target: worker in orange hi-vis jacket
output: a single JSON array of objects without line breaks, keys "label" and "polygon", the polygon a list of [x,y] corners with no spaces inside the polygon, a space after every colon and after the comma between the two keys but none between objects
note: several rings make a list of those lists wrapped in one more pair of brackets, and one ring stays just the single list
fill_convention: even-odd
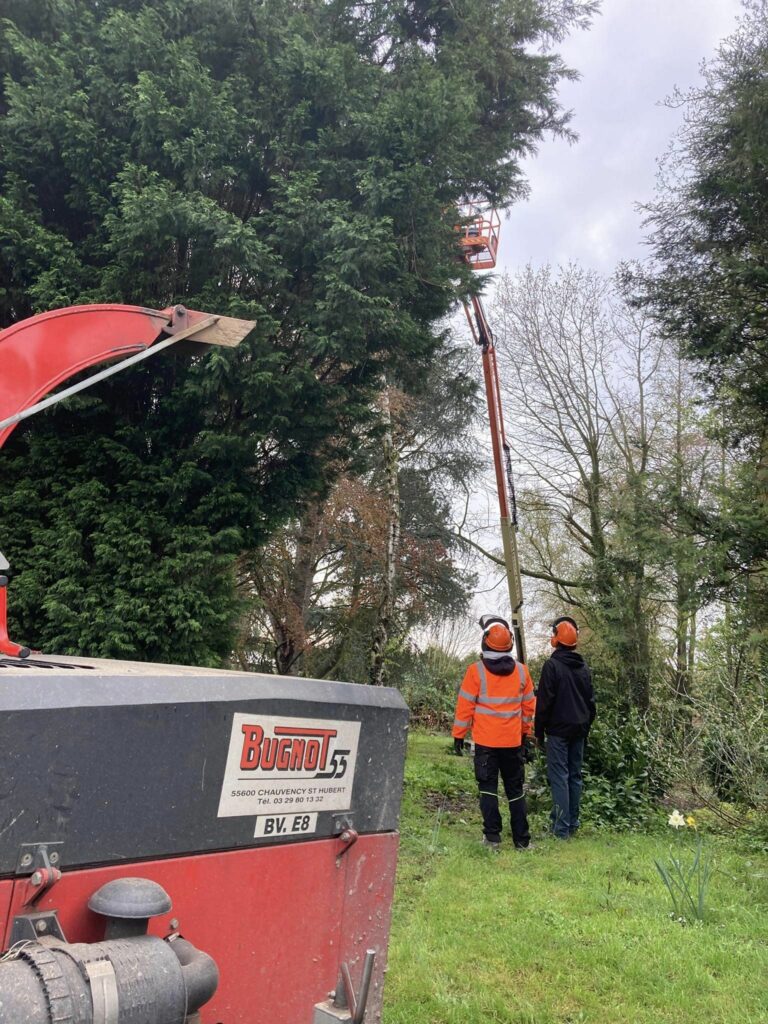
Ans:
[{"label": "worker in orange hi-vis jacket", "polygon": [[453,732],[455,754],[462,755],[465,735],[471,730],[475,746],[475,775],[478,783],[485,845],[498,852],[501,840],[502,822],[498,799],[498,779],[500,773],[508,802],[513,842],[516,849],[524,849],[531,845],[524,791],[524,764],[533,757],[532,735],[535,707],[533,682],[526,666],[512,657],[513,639],[506,621],[496,616],[483,616],[479,622],[483,630],[481,660],[469,666],[458,694]]}]

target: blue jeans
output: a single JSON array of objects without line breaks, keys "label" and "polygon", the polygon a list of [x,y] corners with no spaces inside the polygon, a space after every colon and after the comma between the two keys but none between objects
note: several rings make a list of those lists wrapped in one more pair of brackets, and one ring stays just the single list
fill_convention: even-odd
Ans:
[{"label": "blue jeans", "polygon": [[579,816],[582,788],[582,767],[584,752],[584,738],[570,739],[548,735],[546,741],[547,774],[552,794],[553,806],[551,814],[552,830],[555,836],[565,839],[574,833],[580,826]]}]

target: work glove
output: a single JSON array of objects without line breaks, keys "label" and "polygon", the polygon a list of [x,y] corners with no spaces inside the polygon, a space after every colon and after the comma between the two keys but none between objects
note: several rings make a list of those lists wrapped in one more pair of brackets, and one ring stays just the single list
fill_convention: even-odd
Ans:
[{"label": "work glove", "polygon": [[454,754],[460,757],[463,756],[463,739],[456,738],[454,741]]},{"label": "work glove", "polygon": [[523,754],[525,763],[529,764],[534,761],[535,755],[535,749],[533,739],[530,735],[524,737],[523,746]]}]

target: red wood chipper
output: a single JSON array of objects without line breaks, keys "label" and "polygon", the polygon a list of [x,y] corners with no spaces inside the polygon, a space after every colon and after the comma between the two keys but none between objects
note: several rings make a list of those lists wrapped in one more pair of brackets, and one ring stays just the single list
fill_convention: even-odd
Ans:
[{"label": "red wood chipper", "polygon": [[[1,575],[0,594],[0,922],[4,931],[0,961],[0,1024],[331,1024],[379,1020],[396,860],[408,710],[392,689],[228,671],[38,655],[7,637],[6,613],[7,576]],[[178,307],[161,311],[130,306],[82,306],[42,314],[0,332],[0,446],[20,420],[109,374],[186,339],[202,345],[237,345],[253,324]],[[110,365],[78,383],[50,394],[73,376],[105,362]]]}]

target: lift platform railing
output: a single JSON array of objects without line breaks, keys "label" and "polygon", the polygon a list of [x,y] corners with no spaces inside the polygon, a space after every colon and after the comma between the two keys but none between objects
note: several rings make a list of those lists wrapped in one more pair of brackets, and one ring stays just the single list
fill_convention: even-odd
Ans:
[{"label": "lift platform railing", "polygon": [[484,209],[479,204],[469,203],[462,210],[462,222],[457,228],[465,262],[475,270],[493,269],[496,264],[500,231],[500,218],[495,210]]}]

